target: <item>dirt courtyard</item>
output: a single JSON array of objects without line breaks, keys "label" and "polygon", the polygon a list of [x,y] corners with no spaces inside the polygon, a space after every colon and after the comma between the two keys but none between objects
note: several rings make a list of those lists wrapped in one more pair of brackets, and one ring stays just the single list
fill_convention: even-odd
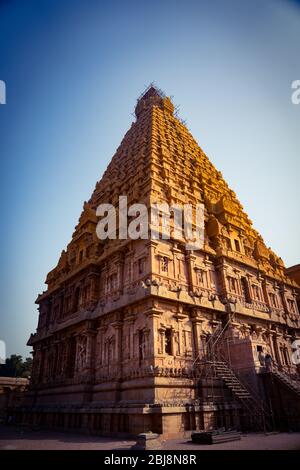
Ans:
[{"label": "dirt courtyard", "polygon": [[[9,427],[0,425],[0,450],[129,450],[131,446],[135,443],[135,440],[115,438],[106,438],[98,436],[65,433],[53,431],[43,430],[34,431],[15,427]],[[241,440],[222,444],[208,445],[193,444],[188,438],[174,439],[163,441],[163,449],[166,450],[270,450],[300,450],[300,433],[261,434],[259,433],[243,434]]]}]

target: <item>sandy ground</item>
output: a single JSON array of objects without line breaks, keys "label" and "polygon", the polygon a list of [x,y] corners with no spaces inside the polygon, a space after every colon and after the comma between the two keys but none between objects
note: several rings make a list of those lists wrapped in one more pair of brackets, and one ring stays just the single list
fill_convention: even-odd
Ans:
[{"label": "sandy ground", "polygon": [[[101,437],[48,431],[34,431],[8,427],[4,426],[0,426],[0,450],[102,450],[127,450],[136,442],[131,440],[108,438]],[[260,434],[255,433],[243,435],[241,440],[223,444],[207,445],[194,444],[187,439],[174,439],[163,442],[163,449],[168,450],[275,450],[300,450],[300,433]]]}]

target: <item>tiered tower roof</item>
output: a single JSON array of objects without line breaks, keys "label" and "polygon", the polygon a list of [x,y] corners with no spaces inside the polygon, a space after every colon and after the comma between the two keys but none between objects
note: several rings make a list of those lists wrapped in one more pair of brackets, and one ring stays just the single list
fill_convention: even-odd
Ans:
[{"label": "tiered tower roof", "polygon": [[[232,258],[256,268],[268,275],[292,283],[286,276],[282,259],[266,246],[262,237],[253,227],[252,223],[235,194],[229,187],[223,177],[221,172],[216,169],[184,124],[174,113],[174,106],[170,98],[151,84],[138,100],[135,110],[136,120],[126,134],[102,177],[97,183],[94,191],[89,201],[84,203],[83,211],[66,251],[62,253],[57,267],[49,273],[46,281],[51,289],[78,268],[73,265],[78,240],[84,238],[89,246],[90,262],[96,262],[104,256],[103,243],[98,240],[95,231],[97,222],[96,209],[100,203],[110,203],[118,206],[119,195],[127,195],[129,204],[137,202],[149,205],[154,202],[167,202],[171,205],[177,203],[195,203],[203,202],[205,206],[205,249],[212,255]],[[237,249],[232,249],[228,243],[233,233],[238,242]],[[111,241],[117,248],[118,242]]]}]

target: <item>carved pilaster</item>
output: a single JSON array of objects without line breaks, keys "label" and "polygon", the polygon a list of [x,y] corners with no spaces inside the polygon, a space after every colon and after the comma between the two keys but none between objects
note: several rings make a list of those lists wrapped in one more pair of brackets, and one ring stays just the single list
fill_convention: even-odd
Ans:
[{"label": "carved pilaster", "polygon": [[193,338],[195,354],[195,358],[200,358],[202,351],[201,337],[202,331],[202,325],[205,320],[203,317],[201,319],[201,313],[197,309],[193,309],[191,313],[191,320],[192,324]]},{"label": "carved pilaster", "polygon": [[114,327],[115,333],[115,360],[121,367],[122,359],[123,361],[122,352],[122,335],[123,323],[120,321],[116,322],[112,325]]},{"label": "carved pilaster", "polygon": [[189,287],[190,291],[194,292],[196,285],[196,277],[195,279],[196,274],[194,268],[196,257],[193,253],[192,251],[186,254],[186,260],[188,269],[189,281]]}]

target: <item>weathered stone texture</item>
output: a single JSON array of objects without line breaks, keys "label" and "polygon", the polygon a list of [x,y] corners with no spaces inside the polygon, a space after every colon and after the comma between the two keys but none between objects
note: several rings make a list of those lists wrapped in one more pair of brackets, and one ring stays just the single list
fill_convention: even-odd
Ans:
[{"label": "weathered stone texture", "polygon": [[[258,353],[259,347],[271,354],[275,361],[291,372],[295,371],[291,358],[293,340],[300,337],[300,321],[296,298],[298,284],[286,275],[283,261],[266,246],[262,238],[253,227],[236,196],[179,119],[173,115],[173,104],[152,87],[139,100],[136,109],[137,118],[127,133],[102,178],[97,184],[90,200],[86,202],[70,243],[61,255],[58,264],[47,276],[47,290],[38,296],[39,318],[37,332],[28,340],[34,351],[34,357],[31,387],[31,400],[40,421],[63,427],[89,428],[91,432],[136,434],[150,431],[168,434],[179,434],[192,429],[206,429],[216,425],[215,420],[234,426],[238,421],[238,408],[229,392],[222,406],[230,408],[218,418],[215,409],[216,403],[206,398],[200,408],[195,404],[201,394],[193,372],[195,361],[205,355],[207,341],[219,325],[231,320],[225,335],[234,368],[255,371],[260,367]],[[172,234],[171,240],[98,240],[96,233],[97,218],[96,209],[100,203],[111,203],[117,205],[120,194],[128,196],[128,205],[137,202],[150,206],[152,202],[166,202],[171,205],[203,202],[205,206],[205,241],[203,249],[192,252],[185,250],[185,238]]]}]

